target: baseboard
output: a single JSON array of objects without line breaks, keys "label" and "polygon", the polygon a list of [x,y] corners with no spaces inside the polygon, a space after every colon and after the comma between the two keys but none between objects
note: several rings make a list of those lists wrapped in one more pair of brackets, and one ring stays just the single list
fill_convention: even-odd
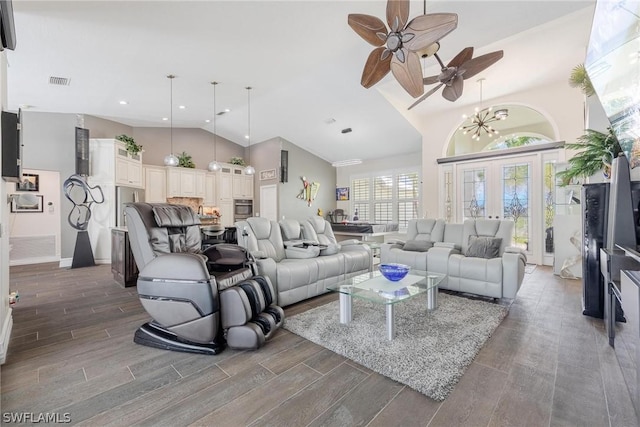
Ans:
[{"label": "baseboard", "polygon": [[12,329],[13,322],[12,315],[12,309],[10,306],[8,309],[6,318],[4,320],[2,330],[0,333],[0,365],[4,364],[6,360],[7,352]]},{"label": "baseboard", "polygon": [[32,264],[49,263],[59,261],[60,259],[57,255],[52,257],[44,257],[32,258],[16,260],[10,260],[9,264],[10,266],[27,265]]},{"label": "baseboard", "polygon": [[[73,258],[63,258],[61,259],[60,260],[59,267],[62,268],[70,268],[72,264]],[[111,264],[111,260],[105,259],[101,260],[95,260],[93,261],[97,264]]]}]

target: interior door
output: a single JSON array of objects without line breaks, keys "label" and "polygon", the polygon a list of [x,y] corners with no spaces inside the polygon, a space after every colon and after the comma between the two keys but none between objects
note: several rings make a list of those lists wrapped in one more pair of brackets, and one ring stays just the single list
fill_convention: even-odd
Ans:
[{"label": "interior door", "polygon": [[260,215],[263,217],[273,221],[278,221],[278,214],[277,210],[278,206],[277,201],[277,185],[264,185],[260,187]]}]

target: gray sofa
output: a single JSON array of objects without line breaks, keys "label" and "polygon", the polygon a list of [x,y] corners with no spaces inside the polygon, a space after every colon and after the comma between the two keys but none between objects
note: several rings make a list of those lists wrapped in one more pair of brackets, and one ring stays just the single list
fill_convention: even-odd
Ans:
[{"label": "gray sofa", "polygon": [[[286,306],[327,292],[326,287],[344,280],[355,275],[370,271],[372,267],[372,257],[369,247],[354,241],[337,243],[329,222],[319,217],[313,217],[296,227],[297,221],[286,220],[282,224],[259,217],[253,217],[243,221],[236,222],[238,244],[246,248],[256,259],[258,274],[268,277],[273,285],[279,306]],[[289,245],[285,247],[285,238]],[[283,229],[286,235],[283,240]]]},{"label": "gray sofa", "polygon": [[381,262],[386,263],[392,262],[406,264],[415,269],[431,271],[446,274],[447,278],[440,283],[440,288],[497,298],[515,298],[523,280],[526,263],[526,256],[520,248],[510,246],[514,224],[511,220],[491,220],[487,219],[467,220],[462,224],[446,224],[444,220],[426,219],[409,220],[406,241],[401,241],[386,243],[381,246]]}]

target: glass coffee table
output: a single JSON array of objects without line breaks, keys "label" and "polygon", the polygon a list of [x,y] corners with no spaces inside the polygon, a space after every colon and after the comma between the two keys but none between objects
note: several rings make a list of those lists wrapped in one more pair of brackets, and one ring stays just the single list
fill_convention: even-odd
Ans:
[{"label": "glass coffee table", "polygon": [[386,315],[387,338],[392,341],[395,337],[395,325],[394,308],[396,304],[401,303],[422,294],[426,294],[425,312],[437,309],[437,301],[438,285],[447,275],[426,271],[412,270],[401,281],[393,282],[385,278],[378,270],[362,274],[327,287],[328,291],[339,292],[340,323],[347,324],[352,321],[352,302],[353,298],[366,300],[381,305],[385,305]]}]

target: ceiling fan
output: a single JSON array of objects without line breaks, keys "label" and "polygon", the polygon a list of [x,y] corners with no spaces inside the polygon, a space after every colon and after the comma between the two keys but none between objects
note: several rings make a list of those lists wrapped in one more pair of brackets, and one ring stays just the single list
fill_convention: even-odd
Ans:
[{"label": "ceiling fan", "polygon": [[463,88],[463,81],[477,74],[492,65],[503,57],[503,50],[493,52],[473,58],[474,47],[467,47],[461,51],[445,66],[437,53],[433,54],[441,66],[441,74],[423,78],[423,85],[439,84],[421,97],[407,109],[411,109],[428,97],[436,92],[443,86],[442,96],[446,99],[452,102],[456,101],[462,94]]},{"label": "ceiling fan", "polygon": [[417,52],[429,47],[448,34],[457,27],[458,18],[457,14],[449,13],[424,14],[408,21],[410,4],[408,0],[388,0],[387,4],[386,17],[390,31],[383,21],[376,17],[362,14],[348,14],[348,25],[366,41],[376,47],[370,54],[365,64],[361,80],[362,87],[369,88],[378,82],[390,71],[403,88],[414,98],[418,97],[424,93],[422,70],[419,56]]}]

